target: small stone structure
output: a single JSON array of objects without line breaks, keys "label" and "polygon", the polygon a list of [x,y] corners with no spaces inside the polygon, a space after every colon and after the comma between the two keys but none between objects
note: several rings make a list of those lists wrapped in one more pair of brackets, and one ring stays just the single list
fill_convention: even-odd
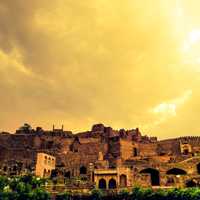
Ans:
[{"label": "small stone structure", "polygon": [[94,181],[96,185],[97,188],[104,189],[111,189],[124,188],[131,187],[133,183],[131,172],[130,168],[119,168],[119,167],[115,169],[98,169],[94,170]]},{"label": "small stone structure", "polygon": [[50,177],[52,170],[56,169],[55,168],[56,159],[55,157],[45,153],[38,153],[37,156],[36,168],[35,175],[41,177],[41,178],[46,177]]}]

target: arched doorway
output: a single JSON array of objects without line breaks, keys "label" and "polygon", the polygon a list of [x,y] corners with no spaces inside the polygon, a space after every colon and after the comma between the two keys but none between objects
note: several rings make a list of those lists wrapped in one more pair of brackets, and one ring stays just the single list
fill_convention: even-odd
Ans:
[{"label": "arched doorway", "polygon": [[17,170],[17,166],[15,164],[13,167],[13,171],[16,172]]},{"label": "arched doorway", "polygon": [[138,152],[137,148],[133,148],[133,155],[134,157],[138,156]]},{"label": "arched doorway", "polygon": [[200,174],[200,163],[198,164],[197,165],[197,173]]},{"label": "arched doorway", "polygon": [[15,164],[12,169],[11,175],[17,175],[17,166]]},{"label": "arched doorway", "polygon": [[186,182],[186,187],[197,187],[198,186],[196,181],[194,180],[190,180]]},{"label": "arched doorway", "polygon": [[112,179],[109,180],[109,189],[115,189],[116,187],[116,180],[112,178]]},{"label": "arched doorway", "polygon": [[64,177],[68,179],[70,179],[71,175],[70,171],[68,171],[64,173]]},{"label": "arched doorway", "polygon": [[83,167],[80,167],[80,175],[83,175],[87,174],[87,168],[85,166],[81,166]]},{"label": "arched doorway", "polygon": [[47,170],[45,168],[43,172],[43,177],[46,177],[47,175]]},{"label": "arched doorway", "polygon": [[123,175],[120,176],[120,187],[126,187],[127,185],[127,176],[123,174]]},{"label": "arched doorway", "polygon": [[104,179],[100,179],[99,182],[99,186],[98,184],[99,189],[106,189],[106,180]]},{"label": "arched doorway", "polygon": [[189,150],[188,149],[184,149],[183,152],[184,155],[188,155],[189,154]]},{"label": "arched doorway", "polygon": [[150,174],[151,178],[151,185],[154,186],[159,186],[160,184],[160,175],[158,170],[151,168],[147,168],[145,169],[140,171],[140,173],[149,174]]},{"label": "arched doorway", "polygon": [[173,168],[169,170],[168,170],[166,174],[169,175],[185,175],[188,173],[186,171],[178,168]]},{"label": "arched doorway", "polygon": [[8,171],[7,170],[7,166],[4,166],[3,169],[4,172]]},{"label": "arched doorway", "polygon": [[51,178],[56,178],[58,175],[58,170],[57,169],[53,169],[51,172]]}]

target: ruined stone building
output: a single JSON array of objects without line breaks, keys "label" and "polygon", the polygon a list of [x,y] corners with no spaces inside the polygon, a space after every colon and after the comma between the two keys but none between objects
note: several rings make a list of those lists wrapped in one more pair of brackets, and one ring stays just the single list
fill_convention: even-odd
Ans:
[{"label": "ruined stone building", "polygon": [[56,159],[54,156],[49,155],[45,153],[38,153],[37,155],[37,159],[35,167],[35,175],[39,177],[50,177],[52,172],[52,170],[54,170],[55,169]]},{"label": "ruined stone building", "polygon": [[52,155],[51,159],[56,161],[55,166],[59,175],[66,179],[71,179],[74,177],[82,177],[86,181],[93,183],[97,188],[108,189],[131,187],[135,185],[160,187],[173,187],[194,186],[200,183],[200,137],[185,137],[158,141],[156,137],[150,137],[142,135],[139,129],[125,130],[114,130],[110,127],[106,127],[102,124],[94,125],[90,131],[74,134],[70,131],[65,131],[63,129],[54,129],[50,131],[45,131],[39,127],[33,129],[27,123],[14,133],[16,134],[4,133],[0,133],[0,170],[1,174],[10,175],[15,175],[30,172],[36,172],[36,163],[38,154],[45,155]]}]

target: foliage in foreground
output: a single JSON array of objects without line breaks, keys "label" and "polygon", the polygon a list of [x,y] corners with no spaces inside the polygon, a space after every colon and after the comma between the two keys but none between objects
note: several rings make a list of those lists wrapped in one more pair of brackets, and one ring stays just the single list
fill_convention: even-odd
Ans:
[{"label": "foliage in foreground", "polygon": [[50,200],[50,194],[41,188],[45,181],[44,179],[37,178],[30,175],[26,175],[26,176],[17,177],[9,178],[1,176],[0,177],[0,200]]},{"label": "foliage in foreground", "polygon": [[[157,189],[159,190],[145,189],[138,187],[134,187],[131,193],[126,190],[122,190],[117,194],[114,192],[110,191],[107,193],[102,190],[96,189],[92,190],[91,195],[87,196],[82,195],[80,196],[69,193],[58,194],[56,197],[56,200],[81,200],[79,199],[86,200],[200,200],[200,188],[173,189],[165,190]],[[50,194],[41,187],[45,183],[45,179],[41,179],[31,176],[27,175],[27,176],[16,177],[10,178],[0,176],[0,200],[50,200],[51,198]]]},{"label": "foliage in foreground", "polygon": [[77,196],[73,196],[69,193],[66,193],[57,195],[56,200],[75,200],[79,199],[86,200],[200,200],[200,188],[181,189],[177,189],[163,190],[159,189],[154,191],[151,189],[144,189],[137,187],[133,188],[132,192],[128,192],[127,190],[123,190],[118,193],[119,194],[112,193],[112,192],[106,195],[107,194],[102,191],[97,189],[93,190],[90,196],[83,196],[79,197]]}]

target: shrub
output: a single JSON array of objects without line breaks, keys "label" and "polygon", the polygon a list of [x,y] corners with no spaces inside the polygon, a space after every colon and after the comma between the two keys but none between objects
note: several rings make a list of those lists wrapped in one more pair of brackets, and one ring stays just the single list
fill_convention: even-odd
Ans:
[{"label": "shrub", "polygon": [[70,200],[71,198],[71,194],[66,192],[67,193],[59,194],[56,196],[56,200]]},{"label": "shrub", "polygon": [[6,177],[0,176],[0,191],[1,193],[4,189],[9,183],[8,179]]},{"label": "shrub", "polygon": [[122,199],[127,200],[128,199],[130,194],[129,193],[127,189],[124,189],[120,191],[118,197],[120,199]]},{"label": "shrub", "polygon": [[92,191],[92,195],[91,196],[93,200],[101,200],[103,198],[104,194],[102,190],[94,189]]},{"label": "shrub", "polygon": [[131,197],[132,197],[133,200],[143,200],[145,196],[144,190],[139,187],[134,187],[136,188],[133,188]]},{"label": "shrub", "polygon": [[51,197],[49,193],[44,190],[40,188],[38,188],[34,190],[32,194],[32,200],[51,200]]}]

